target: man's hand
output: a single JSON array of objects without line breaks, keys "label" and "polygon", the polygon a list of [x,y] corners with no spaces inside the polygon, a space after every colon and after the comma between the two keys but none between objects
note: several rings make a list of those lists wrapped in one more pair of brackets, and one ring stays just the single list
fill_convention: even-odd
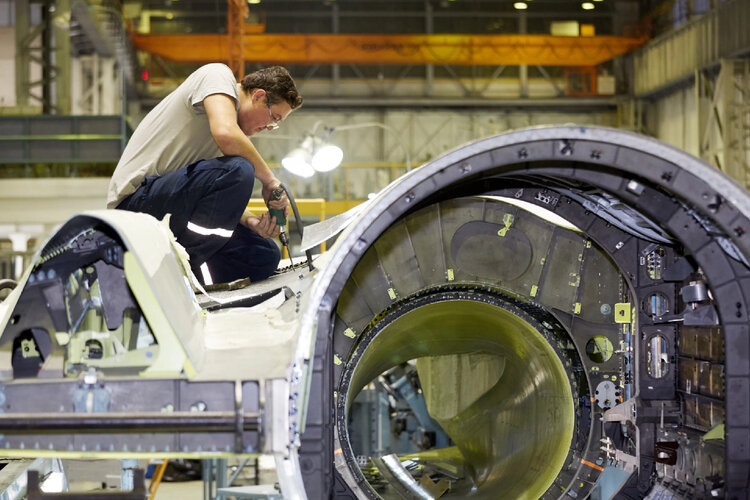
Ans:
[{"label": "man's hand", "polygon": [[276,223],[276,217],[270,217],[269,212],[265,212],[259,216],[251,214],[244,215],[242,218],[241,223],[264,238],[272,238],[278,236],[280,228]]},{"label": "man's hand", "polygon": [[288,217],[289,211],[289,199],[284,191],[280,200],[272,200],[271,197],[273,190],[280,186],[280,182],[275,178],[270,182],[263,185],[262,194],[264,201],[268,207],[279,210],[283,210],[285,217]]}]

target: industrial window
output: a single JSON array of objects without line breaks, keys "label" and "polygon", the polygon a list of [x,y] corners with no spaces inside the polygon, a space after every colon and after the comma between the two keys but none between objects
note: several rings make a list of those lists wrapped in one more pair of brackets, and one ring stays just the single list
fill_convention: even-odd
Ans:
[{"label": "industrial window", "polygon": [[15,2],[8,0],[0,0],[0,27],[9,27],[14,25],[15,11]]}]

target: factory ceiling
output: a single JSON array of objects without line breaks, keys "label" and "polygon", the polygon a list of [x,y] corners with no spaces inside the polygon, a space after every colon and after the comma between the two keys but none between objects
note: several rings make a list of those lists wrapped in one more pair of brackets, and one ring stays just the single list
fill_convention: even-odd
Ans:
[{"label": "factory ceiling", "polygon": [[[181,63],[199,63],[224,59],[232,48],[248,63],[278,63],[288,65],[352,64],[365,65],[422,65],[429,64],[463,66],[535,65],[546,66],[595,66],[636,48],[646,41],[644,26],[640,23],[638,2],[629,0],[603,0],[592,2],[590,11],[582,8],[583,2],[564,0],[530,0],[525,2],[466,0],[399,0],[395,1],[297,0],[261,1],[250,5],[232,0],[149,0],[125,3],[125,15],[129,20],[136,48],[166,60]],[[235,15],[230,7],[234,2],[239,9]],[[241,23],[235,22],[238,16],[245,20]],[[519,3],[527,8],[517,9]]]}]

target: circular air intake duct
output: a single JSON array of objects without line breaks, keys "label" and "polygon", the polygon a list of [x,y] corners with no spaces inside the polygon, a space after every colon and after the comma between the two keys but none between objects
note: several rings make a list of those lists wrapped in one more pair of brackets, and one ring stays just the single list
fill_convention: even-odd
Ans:
[{"label": "circular air intake duct", "polygon": [[[317,331],[316,370],[320,384],[320,425],[309,418],[300,457],[310,487],[310,496],[410,498],[583,498],[590,493],[609,464],[631,474],[622,491],[631,498],[643,498],[653,487],[708,496],[745,495],[748,478],[750,357],[747,310],[750,293],[750,197],[718,170],[685,153],[648,138],[616,130],[568,126],[516,131],[463,146],[409,173],[381,192],[339,237],[313,288],[302,321],[302,331]],[[320,438],[333,440],[331,448],[315,451]],[[333,483],[319,482],[333,474]]]}]

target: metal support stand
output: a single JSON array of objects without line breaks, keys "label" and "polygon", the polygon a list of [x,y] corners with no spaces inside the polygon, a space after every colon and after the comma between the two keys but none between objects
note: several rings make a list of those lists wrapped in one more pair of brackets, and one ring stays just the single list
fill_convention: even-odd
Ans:
[{"label": "metal support stand", "polygon": [[125,459],[121,461],[121,491],[129,491],[133,490],[134,484],[134,472],[137,468],[138,464],[136,459]]},{"label": "metal support stand", "polygon": [[0,461],[0,500],[13,500],[25,498],[25,493],[27,489],[27,471],[34,470],[46,480],[54,475],[58,476],[54,482],[63,491],[67,491],[68,485],[61,459],[55,458],[39,458],[34,460],[28,459],[4,459]]},{"label": "metal support stand", "polygon": [[243,459],[236,470],[230,478],[226,487],[218,489],[216,499],[223,500],[228,497],[256,499],[261,500],[280,500],[284,498],[277,483],[273,485],[269,484],[259,485],[259,458],[254,458],[255,485],[235,487],[231,485],[248,463],[249,459]]},{"label": "metal support stand", "polygon": [[143,500],[147,493],[144,480],[144,471],[136,468],[133,472],[133,483],[134,487],[132,491],[118,491],[114,492],[100,491],[86,493],[78,492],[44,493],[40,488],[39,472],[35,470],[29,470],[27,474],[28,481],[27,492],[27,500],[46,500],[55,499],[78,500]]},{"label": "metal support stand", "polygon": [[204,491],[203,500],[216,500],[218,489],[227,487],[227,463],[226,459],[203,459],[202,475]]}]

